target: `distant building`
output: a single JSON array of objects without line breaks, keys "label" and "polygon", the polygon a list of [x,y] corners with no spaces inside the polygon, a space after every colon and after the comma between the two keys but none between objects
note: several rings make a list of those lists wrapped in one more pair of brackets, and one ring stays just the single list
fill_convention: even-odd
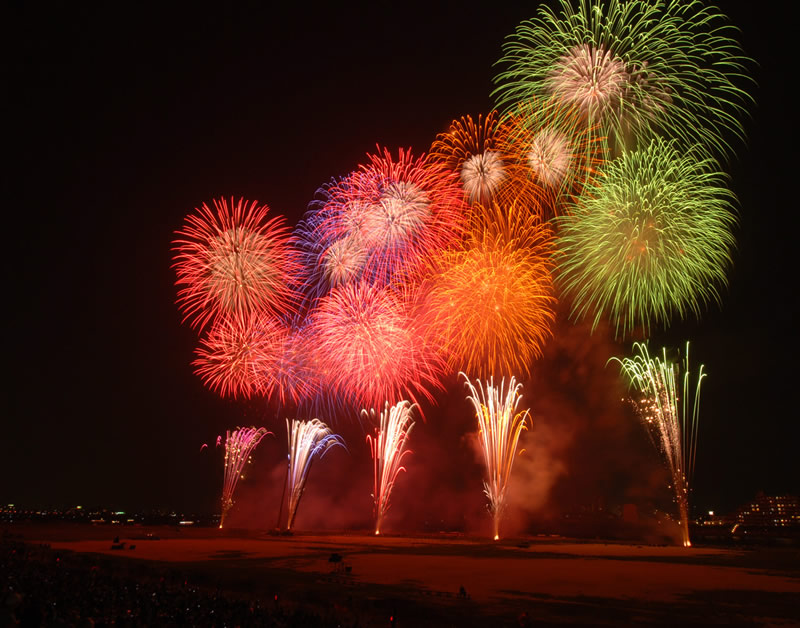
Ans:
[{"label": "distant building", "polygon": [[739,509],[735,517],[735,523],[748,528],[773,528],[800,527],[800,499],[796,496],[769,496],[759,493],[755,500]]}]

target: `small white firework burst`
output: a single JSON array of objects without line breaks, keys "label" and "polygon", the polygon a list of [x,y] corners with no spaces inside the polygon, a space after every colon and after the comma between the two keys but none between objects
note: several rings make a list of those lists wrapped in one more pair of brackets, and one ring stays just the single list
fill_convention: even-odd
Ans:
[{"label": "small white firework burst", "polygon": [[351,237],[338,238],[323,254],[321,260],[323,271],[331,286],[336,286],[348,283],[358,278],[367,261],[367,253],[357,237]]},{"label": "small white firework burst", "polygon": [[341,235],[359,234],[363,227],[365,219],[370,211],[370,204],[364,201],[356,200],[346,202],[341,218],[342,226]]},{"label": "small white firework burst", "polygon": [[371,205],[362,224],[362,235],[365,244],[370,247],[392,247],[401,246],[428,222],[430,215],[430,201],[424,190],[411,182],[390,182],[384,190],[378,202]]},{"label": "small white firework burst", "polygon": [[532,138],[527,158],[528,164],[535,174],[539,182],[552,187],[557,187],[563,182],[571,165],[572,158],[569,143],[563,133],[549,129],[543,129]]},{"label": "small white firework burst", "polygon": [[488,202],[492,197],[500,185],[507,176],[499,152],[487,150],[482,153],[471,155],[462,165],[460,177],[470,204]]},{"label": "small white firework burst", "polygon": [[594,46],[587,44],[581,44],[560,57],[549,77],[550,92],[563,101],[575,105],[587,116],[593,118],[602,115],[610,109],[617,109],[631,78],[623,61],[601,45]]}]

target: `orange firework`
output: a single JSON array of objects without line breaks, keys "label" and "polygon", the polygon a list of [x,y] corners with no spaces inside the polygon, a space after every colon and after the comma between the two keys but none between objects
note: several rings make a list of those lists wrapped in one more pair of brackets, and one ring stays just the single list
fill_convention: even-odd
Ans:
[{"label": "orange firework", "polygon": [[503,205],[514,202],[519,206],[534,210],[540,210],[547,195],[542,181],[527,175],[525,164],[520,162],[517,143],[509,139],[517,136],[518,130],[512,123],[519,121],[511,116],[501,120],[495,110],[484,118],[479,114],[477,123],[468,115],[452,122],[447,133],[439,134],[432,145],[429,160],[447,171],[458,174],[467,201],[474,207],[496,201]]},{"label": "orange firework", "polygon": [[514,196],[542,198],[545,210],[551,215],[562,212],[563,204],[579,195],[601,161],[601,140],[592,133],[575,109],[566,107],[553,101],[531,100],[521,104],[504,119],[501,147],[509,162],[508,169],[510,179],[506,190]]},{"label": "orange firework", "polygon": [[552,230],[533,212],[516,204],[501,206],[494,202],[486,208],[480,207],[470,236],[460,248],[443,251],[434,259],[420,288],[418,301],[430,342],[439,348],[452,369],[468,371],[479,377],[530,373],[533,360],[540,356],[544,342],[551,334],[555,303],[551,274]]},{"label": "orange firework", "polygon": [[451,122],[448,132],[439,134],[432,145],[429,157],[430,162],[442,166],[446,171],[458,173],[466,200],[472,205],[488,203],[497,196],[509,180],[509,159],[503,154],[501,146],[501,127],[496,110],[484,117],[479,115],[476,123],[470,116],[464,116]]}]

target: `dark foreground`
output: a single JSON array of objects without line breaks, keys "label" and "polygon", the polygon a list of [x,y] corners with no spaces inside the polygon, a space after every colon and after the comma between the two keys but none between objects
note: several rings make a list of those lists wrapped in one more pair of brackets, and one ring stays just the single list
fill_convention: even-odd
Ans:
[{"label": "dark foreground", "polygon": [[200,529],[49,525],[11,525],[0,543],[0,625],[95,626],[273,626],[422,626],[631,625],[800,625],[800,552],[795,548],[732,549],[663,547],[579,542],[565,539],[517,539],[496,543],[464,537],[425,538],[303,534],[290,537]]}]

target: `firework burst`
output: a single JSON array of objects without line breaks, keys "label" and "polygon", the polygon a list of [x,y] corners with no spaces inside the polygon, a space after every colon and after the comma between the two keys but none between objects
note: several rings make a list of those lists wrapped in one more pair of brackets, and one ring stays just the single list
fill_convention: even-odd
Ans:
[{"label": "firework burst", "polygon": [[508,177],[507,164],[500,148],[500,127],[497,111],[492,111],[485,118],[480,114],[476,123],[470,116],[464,116],[452,122],[447,133],[439,134],[433,144],[429,156],[430,163],[439,164],[448,171],[458,173],[467,201],[471,204],[485,204],[492,200]]},{"label": "firework burst", "polygon": [[233,505],[233,495],[239,480],[244,478],[243,469],[245,464],[251,462],[251,454],[266,434],[272,434],[264,428],[243,428],[239,427],[235,431],[226,431],[223,487],[221,501],[222,507],[219,529],[223,528],[227,516]]},{"label": "firework burst", "polygon": [[222,199],[213,201],[214,210],[205,204],[187,217],[183,229],[177,232],[173,243],[174,263],[179,288],[177,302],[184,315],[194,327],[204,328],[211,320],[222,317],[245,319],[255,314],[279,314],[292,309],[296,301],[295,278],[301,269],[289,244],[289,232],[282,217],[267,219],[268,206],[240,199],[237,203]]},{"label": "firework burst", "polygon": [[270,397],[277,383],[276,374],[285,334],[280,323],[268,316],[252,316],[243,320],[239,318],[221,318],[216,321],[196,351],[197,358],[193,363],[197,373],[207,387],[225,397],[238,397],[249,398],[260,395]]},{"label": "firework burst", "polygon": [[526,204],[530,205],[540,199],[544,209],[551,214],[560,212],[564,202],[579,196],[602,160],[602,144],[595,139],[574,108],[565,107],[553,99],[541,102],[536,100],[520,104],[505,119],[503,143],[504,152],[508,155],[510,179],[509,189],[511,197],[522,198],[532,198]]},{"label": "firework burst", "polygon": [[496,77],[495,96],[503,109],[534,98],[552,97],[579,110],[586,121],[617,150],[648,143],[655,133],[679,139],[684,149],[698,144],[720,155],[729,152],[726,135],[742,136],[740,119],[750,98],[737,84],[749,64],[734,38],[735,30],[716,9],[696,1],[652,0],[561,0],[558,14],[542,3],[536,17],[520,24],[504,46],[502,62],[507,68]]},{"label": "firework burst", "polygon": [[304,490],[311,464],[315,456],[322,457],[333,447],[338,446],[346,447],[341,437],[335,434],[323,423],[316,418],[309,421],[295,420],[290,422],[287,418],[288,456],[287,485],[288,499],[288,509],[287,530],[291,530],[293,525],[300,499]]},{"label": "firework burst", "polygon": [[487,208],[481,208],[471,237],[461,248],[444,251],[432,261],[419,291],[419,309],[431,346],[437,347],[453,369],[467,369],[481,376],[516,372],[529,373],[534,359],[540,355],[554,319],[554,304],[550,257],[552,234],[549,227],[541,222],[538,215],[513,205],[506,207],[493,204]]},{"label": "firework burst", "polygon": [[478,421],[480,442],[486,466],[488,480],[484,482],[484,491],[490,503],[489,509],[492,515],[494,539],[498,541],[500,522],[505,510],[508,484],[521,433],[531,422],[529,411],[519,412],[517,410],[521,397],[520,391],[522,384],[516,384],[515,378],[511,377],[507,390],[503,379],[499,387],[494,386],[492,378],[485,386],[477,379],[477,389],[463,372],[458,374],[465,379],[466,385],[471,393],[467,398],[472,404]]},{"label": "firework burst", "polygon": [[331,392],[340,397],[349,400],[357,407],[379,407],[384,400],[411,397],[420,393],[431,399],[428,387],[441,388],[439,380],[444,364],[423,344],[417,322],[408,314],[408,309],[401,298],[389,288],[368,284],[362,281],[335,289],[320,301],[310,320],[309,333],[319,359],[320,371]]},{"label": "firework burst", "polygon": [[558,218],[559,234],[556,244],[560,254],[556,275],[558,285],[573,298],[572,314],[579,317],[592,315],[594,327],[605,314],[615,323],[617,334],[624,335],[639,324],[647,330],[652,323],[666,324],[673,315],[684,317],[691,312],[699,317],[702,306],[710,301],[721,301],[717,286],[726,285],[726,275],[735,241],[732,230],[736,222],[732,194],[723,184],[724,175],[716,171],[716,164],[710,159],[696,159],[692,155],[679,153],[673,144],[656,139],[647,149],[625,153],[606,167],[603,177],[591,186],[569,215]]},{"label": "firework burst", "polygon": [[633,358],[611,359],[618,362],[631,387],[638,391],[642,397],[632,402],[649,435],[662,454],[671,475],[678,510],[683,545],[688,548],[691,544],[689,534],[689,499],[690,485],[694,470],[699,422],[699,404],[701,383],[705,376],[702,364],[699,370],[696,387],[693,392],[690,380],[689,357],[689,343],[687,342],[683,366],[682,389],[681,384],[681,364],[667,360],[666,349],[662,350],[662,357],[651,358],[645,344],[636,343],[632,346],[636,354]]},{"label": "firework burst", "polygon": [[[334,229],[329,215],[326,221],[326,213],[331,214],[331,192],[338,184],[335,180],[319,188],[317,192],[319,198],[311,203],[311,208],[297,226],[292,237],[293,243],[299,252],[304,265],[301,274],[302,291],[308,299],[308,305],[312,306],[315,301],[326,294],[331,288],[356,281],[362,276],[370,252],[362,243],[358,229]],[[342,211],[340,217],[344,222],[347,212]]]},{"label": "firework burst", "polygon": [[[379,427],[375,428],[375,433],[366,437],[373,460],[374,482],[373,496],[376,521],[375,528],[375,535],[379,535],[384,517],[389,508],[391,493],[398,475],[406,469],[402,465],[403,458],[412,451],[405,449],[410,432],[414,425],[411,415],[414,405],[407,401],[402,401],[390,408],[387,401],[384,411],[380,414]],[[374,409],[369,412],[362,410],[362,415],[375,421],[375,413]]]},{"label": "firework burst", "polygon": [[340,180],[331,182],[318,191],[319,197],[305,217],[297,236],[300,248],[306,252],[307,284],[316,296],[322,296],[332,288],[363,279],[373,283],[386,284],[403,275],[409,274],[429,253],[455,241],[461,232],[465,208],[456,175],[447,172],[439,166],[429,164],[424,157],[415,157],[411,152],[400,149],[396,160],[388,150],[369,156],[370,163]]}]

